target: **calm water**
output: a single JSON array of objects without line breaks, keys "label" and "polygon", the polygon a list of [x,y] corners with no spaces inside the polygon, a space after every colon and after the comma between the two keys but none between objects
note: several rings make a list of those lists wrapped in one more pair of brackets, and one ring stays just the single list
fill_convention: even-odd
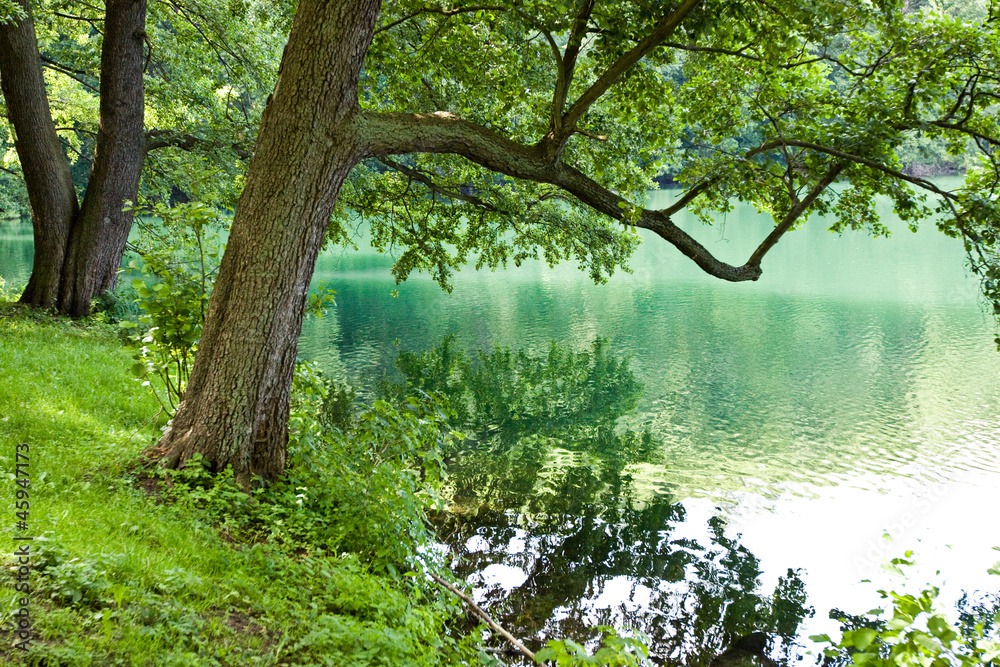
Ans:
[{"label": "calm water", "polygon": [[[1000,369],[991,322],[979,304],[976,282],[966,274],[961,246],[931,228],[914,235],[898,225],[892,239],[872,239],[860,231],[833,236],[817,218],[787,237],[766,257],[760,282],[733,285],[708,277],[663,241],[648,238],[632,261],[633,274],[617,274],[607,285],[594,285],[572,265],[550,268],[538,262],[496,273],[468,271],[457,276],[450,296],[424,276],[394,286],[388,270],[392,260],[359,241],[360,251],[329,251],[320,258],[315,279],[338,290],[336,313],[306,323],[299,354],[320,363],[330,374],[366,385],[389,370],[398,350],[427,350],[450,333],[468,351],[499,345],[543,354],[552,339],[581,350],[603,336],[616,354],[625,355],[646,387],[639,406],[619,427],[650,430],[660,443],[656,462],[610,464],[596,455],[552,446],[516,449],[470,470],[455,462],[456,514],[440,519],[459,573],[476,585],[478,598],[523,636],[570,632],[584,638],[583,625],[603,622],[640,627],[652,635],[659,658],[705,663],[740,635],[757,630],[800,636],[837,629],[825,612],[835,607],[859,614],[877,603],[876,587],[901,585],[885,578],[881,560],[914,548],[920,562],[911,579],[945,584],[946,597],[953,601],[962,589],[999,589],[984,572],[1000,555],[996,510],[1000,503]],[[680,220],[722,258],[741,264],[772,226],[769,220],[741,206],[713,227]],[[0,275],[10,283],[26,280],[30,264],[30,228],[0,228]],[[787,620],[778,619],[775,601],[783,601]],[[671,195],[659,191],[652,203],[663,205]],[[774,646],[774,658],[792,649]]]},{"label": "calm water", "polygon": [[[671,247],[650,237],[632,261],[633,270],[597,287],[572,266],[529,265],[496,273],[470,271],[457,277],[451,296],[424,277],[413,277],[391,297],[390,258],[369,251],[331,252],[321,258],[316,277],[339,290],[337,317],[307,322],[300,352],[337,374],[370,380],[386,371],[399,348],[422,351],[452,333],[467,350],[497,345],[543,353],[553,338],[583,350],[596,337],[608,338],[617,353],[631,355],[631,365],[646,386],[642,402],[625,426],[648,427],[662,442],[663,460],[610,471],[584,453],[561,450],[509,454],[488,470],[456,468],[464,520],[448,527],[457,570],[477,586],[479,598],[522,635],[577,632],[584,623],[609,622],[644,628],[658,642],[660,656],[697,662],[697,650],[683,645],[692,628],[727,627],[709,643],[720,652],[733,637],[762,627],[760,608],[743,623],[726,621],[737,600],[770,599],[789,568],[798,568],[815,615],[801,614],[800,636],[837,629],[826,613],[835,607],[860,614],[878,603],[878,586],[900,586],[881,571],[882,560],[913,548],[921,564],[912,573],[913,582],[941,582],[950,601],[963,589],[998,588],[984,572],[1000,556],[996,509],[1000,502],[1000,364],[990,321],[979,304],[976,281],[966,274],[961,246],[932,227],[913,235],[899,224],[892,239],[872,239],[862,232],[833,235],[817,218],[780,242],[764,262],[764,277],[755,284],[727,284],[704,275]],[[684,220],[714,252],[741,264],[772,223],[740,206],[714,228]],[[720,585],[718,562],[726,557],[709,525],[714,516],[726,519],[726,536],[740,535],[749,574],[740,584]],[[693,594],[690,582],[716,582],[714,593]],[[662,568],[679,567],[681,585]],[[662,204],[670,193],[653,194]]]}]

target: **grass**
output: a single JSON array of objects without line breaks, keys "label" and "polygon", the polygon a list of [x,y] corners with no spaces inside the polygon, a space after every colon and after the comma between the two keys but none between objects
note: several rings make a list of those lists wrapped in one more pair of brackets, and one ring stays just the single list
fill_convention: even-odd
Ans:
[{"label": "grass", "polygon": [[[42,665],[431,665],[478,660],[473,640],[453,633],[459,609],[416,578],[374,573],[362,552],[348,553],[309,543],[274,542],[258,529],[235,536],[219,528],[218,515],[236,495],[230,487],[202,489],[200,498],[214,502],[214,512],[202,511],[206,503],[187,501],[182,492],[168,493],[137,464],[142,450],[155,439],[158,403],[130,374],[131,355],[113,326],[93,322],[73,323],[0,302],[0,497],[7,514],[0,521],[5,566],[0,577],[0,663]],[[30,534],[32,579],[29,605],[34,643],[27,653],[11,646],[19,595],[13,591],[13,537]],[[17,531],[15,511],[15,447],[29,445],[31,489],[27,531]]]}]

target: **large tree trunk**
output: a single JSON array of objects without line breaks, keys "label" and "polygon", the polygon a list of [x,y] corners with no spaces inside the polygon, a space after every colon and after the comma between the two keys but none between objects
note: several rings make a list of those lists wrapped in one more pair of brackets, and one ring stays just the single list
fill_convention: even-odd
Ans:
[{"label": "large tree trunk", "polygon": [[59,311],[75,317],[89,314],[91,300],[101,293],[115,287],[124,249],[133,221],[133,210],[122,210],[127,201],[136,202],[144,153],[144,88],[143,79],[146,0],[107,0],[101,61],[100,100],[100,122],[92,171],[80,213],[70,232],[59,296]]},{"label": "large tree trunk", "polygon": [[169,467],[180,467],[195,453],[201,454],[216,471],[232,465],[237,480],[246,487],[257,476],[270,480],[284,472],[290,391],[309,282],[339,188],[359,157],[359,149],[350,127],[358,108],[357,93],[359,74],[372,36],[379,0],[300,0],[275,89],[264,112],[258,142],[211,299],[205,327],[184,400],[158,446],[149,453]]},{"label": "large tree trunk", "polygon": [[32,17],[27,0],[20,0],[29,17],[15,23],[0,26],[0,80],[32,208],[35,248],[32,275],[20,301],[37,307],[58,309],[63,315],[82,316],[89,314],[91,300],[103,291],[114,287],[133,215],[122,210],[125,202],[136,200],[143,157],[143,130],[144,92],[143,77],[146,0],[107,0],[103,43],[100,91],[100,120],[94,164],[81,210],[69,170],[69,165],[52,121]]},{"label": "large tree trunk", "polygon": [[27,15],[24,19],[0,26],[0,84],[6,101],[8,118],[15,131],[15,146],[19,156],[31,205],[35,247],[32,275],[20,301],[38,307],[56,307],[69,233],[78,211],[78,202],[68,164],[55,129],[50,111],[30,6],[27,0],[19,0]]}]

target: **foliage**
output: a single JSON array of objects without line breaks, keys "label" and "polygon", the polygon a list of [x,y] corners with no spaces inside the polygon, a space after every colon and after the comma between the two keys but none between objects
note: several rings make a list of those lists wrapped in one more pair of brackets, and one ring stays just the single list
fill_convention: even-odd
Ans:
[{"label": "foliage", "polygon": [[[543,260],[552,266],[562,261],[574,261],[597,282],[604,282],[619,268],[628,271],[627,261],[640,241],[634,230],[617,229],[613,223],[569,202],[551,186],[523,183],[499,178],[453,155],[409,159],[399,168],[446,183],[444,193],[432,189],[424,196],[417,195],[425,186],[406,173],[386,168],[381,162],[367,161],[355,168],[340,193],[333,223],[328,230],[329,242],[349,244],[348,230],[355,215],[370,224],[372,245],[379,251],[402,248],[391,270],[398,283],[415,271],[427,272],[448,291],[452,289],[452,274],[468,262],[478,269],[517,266],[528,260]],[[480,200],[491,202],[486,206],[470,206],[455,195],[473,190]]]},{"label": "foliage", "polygon": [[619,636],[612,627],[603,626],[598,629],[605,634],[601,647],[592,655],[588,654],[585,648],[570,640],[550,640],[543,649],[534,654],[538,664],[554,664],[559,667],[573,667],[591,665],[614,666],[645,666],[653,664],[648,660],[648,649],[644,643],[644,637],[635,638]]},{"label": "foliage", "polygon": [[[848,3],[826,0],[818,2],[707,2],[689,15],[663,48],[650,51],[580,117],[578,134],[565,144],[565,162],[631,202],[642,203],[651,178],[668,166],[676,181],[688,185],[696,207],[705,212],[725,211],[731,198],[748,201],[780,222],[832,166],[839,165],[851,183],[849,193],[824,192],[809,210],[837,212],[837,228],[854,227],[885,233],[870,205],[877,193],[891,197],[901,215],[915,221],[928,213],[923,198],[901,183],[904,169],[986,166],[996,137],[989,87],[996,78],[996,36],[983,3]],[[429,12],[418,2],[400,2],[383,8],[362,81],[362,106],[379,111],[442,110],[497,132],[521,145],[542,147],[559,125],[561,91],[568,107],[671,13],[677,4],[618,3],[614,9],[543,2]],[[393,273],[401,280],[414,268],[427,270],[447,286],[449,273],[473,255],[479,268],[537,256],[552,261],[573,256],[598,280],[626,259],[635,241],[550,185],[503,177],[453,155],[415,155],[369,163],[356,171],[342,193],[342,225],[350,207],[370,219],[376,246],[402,248]]]},{"label": "foliage", "polygon": [[[992,618],[976,619],[965,614],[959,626],[950,620],[936,602],[939,592],[937,586],[930,586],[917,593],[902,593],[880,590],[881,597],[889,601],[891,618],[883,618],[884,609],[874,609],[859,617],[842,616],[846,621],[839,640],[833,640],[827,634],[810,637],[815,641],[830,644],[823,652],[830,664],[851,664],[869,667],[973,667],[993,664],[1000,656],[1000,637],[997,633],[1000,611],[994,608]],[[888,565],[889,570],[902,575],[901,567],[912,565],[912,552],[907,551],[904,558],[893,558]],[[1000,562],[990,569],[990,573],[1000,575]]]},{"label": "foliage", "polygon": [[[200,184],[188,177],[207,161],[224,176],[201,186],[201,201],[233,208],[242,186],[245,159],[249,157],[264,104],[273,85],[292,9],[286,2],[263,0],[217,3],[195,0],[183,3],[149,3],[145,38],[149,57],[144,72],[148,151],[143,172],[142,192],[145,197],[165,203],[177,197],[184,202]],[[98,123],[103,10],[83,1],[48,0],[33,5],[35,27],[50,89],[49,103],[58,133],[67,150],[77,188],[84,189],[90,172]],[[0,208],[8,201],[28,212],[22,186],[4,175],[0,177]],[[0,130],[6,154],[3,165],[13,176],[20,173],[20,165],[6,126]],[[0,7],[0,21],[7,16],[7,0]]]},{"label": "foliage", "polygon": [[445,409],[432,398],[414,399],[399,408],[382,401],[356,409],[350,402],[354,392],[325,380],[313,367],[301,362],[296,373],[288,468],[284,476],[271,485],[255,490],[252,496],[243,493],[233,479],[231,468],[213,476],[196,455],[183,469],[169,474],[172,486],[171,497],[178,503],[186,504],[241,540],[262,540],[291,549],[318,549],[326,553],[362,553],[369,568],[394,575],[421,567],[414,559],[416,553],[432,541],[426,518],[427,509],[442,505],[437,491],[443,477],[441,453],[455,435],[449,430]]},{"label": "foliage", "polygon": [[152,208],[155,219],[140,220],[141,236],[137,248],[139,258],[131,261],[128,266],[141,275],[131,280],[140,314],[136,321],[120,321],[120,327],[136,330],[135,339],[139,346],[133,371],[153,392],[168,415],[172,415],[183,397],[205,318],[208,297],[224,246],[219,235],[225,230],[225,219],[217,210],[199,202],[190,202],[171,207],[160,204]]},{"label": "foliage", "polygon": [[138,298],[135,288],[131,285],[120,285],[114,290],[108,290],[102,293],[94,300],[92,311],[95,315],[99,315],[110,324],[119,324],[124,321],[135,321],[140,317],[141,313],[137,304]]},{"label": "foliage", "polygon": [[15,300],[23,289],[16,286],[9,286],[5,280],[0,276],[0,300],[4,301]]}]

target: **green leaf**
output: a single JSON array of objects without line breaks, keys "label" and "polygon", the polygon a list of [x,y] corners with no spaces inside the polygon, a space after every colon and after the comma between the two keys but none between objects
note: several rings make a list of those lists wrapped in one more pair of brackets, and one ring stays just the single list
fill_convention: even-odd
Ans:
[{"label": "green leaf", "polygon": [[865,651],[876,637],[876,631],[871,628],[860,628],[854,632],[853,639],[855,647],[861,651]]},{"label": "green leaf", "polygon": [[941,652],[943,648],[940,643],[931,637],[923,633],[913,633],[913,641],[934,654]]},{"label": "green leaf", "polygon": [[547,646],[541,649],[535,653],[535,659],[537,663],[541,664],[548,661],[552,661],[556,659],[558,654],[553,648],[547,645]]},{"label": "green leaf", "polygon": [[900,630],[908,627],[912,624],[913,620],[902,617],[897,616],[890,620],[886,623],[886,627],[891,630]]}]

